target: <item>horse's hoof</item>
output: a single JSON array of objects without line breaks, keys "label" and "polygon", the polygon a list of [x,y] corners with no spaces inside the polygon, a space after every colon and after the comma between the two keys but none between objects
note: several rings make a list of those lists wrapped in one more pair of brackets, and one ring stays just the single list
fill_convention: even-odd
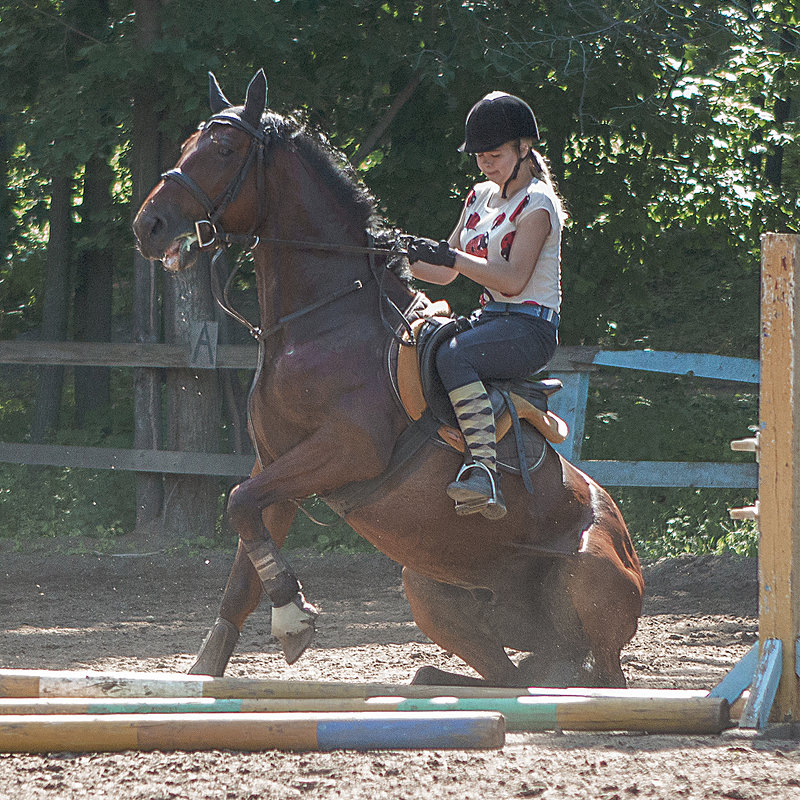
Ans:
[{"label": "horse's hoof", "polygon": [[217,618],[203,642],[195,662],[189,670],[187,674],[209,675],[215,677],[221,677],[224,673],[227,664],[239,638],[239,630],[229,621],[221,618]]},{"label": "horse's hoof", "polygon": [[423,666],[417,670],[411,682],[412,685],[436,686],[439,685],[448,685],[448,673],[432,666]]},{"label": "horse's hoof", "polygon": [[303,632],[280,640],[281,645],[286,663],[290,665],[296,662],[302,655],[308,647],[313,639],[315,632],[315,627],[313,621]]},{"label": "horse's hoof", "polygon": [[280,641],[286,662],[291,665],[301,657],[313,639],[315,631],[315,621],[319,613],[315,607],[306,601],[304,595],[299,592],[293,600],[284,606],[272,608],[272,633]]}]

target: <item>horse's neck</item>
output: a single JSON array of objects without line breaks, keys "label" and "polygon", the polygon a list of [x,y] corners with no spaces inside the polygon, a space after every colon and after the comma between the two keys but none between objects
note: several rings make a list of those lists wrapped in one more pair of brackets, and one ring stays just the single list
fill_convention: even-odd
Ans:
[{"label": "horse's neck", "polygon": [[[256,262],[262,320],[262,327],[275,324],[279,318],[296,312],[309,305],[336,295],[358,280],[367,285],[374,277],[367,254],[345,252],[348,247],[360,247],[370,244],[363,225],[354,221],[354,212],[344,207],[333,189],[329,187],[295,154],[284,154],[279,169],[272,171],[273,178],[268,205],[269,212]],[[414,295],[393,273],[389,272],[382,279],[393,301],[400,306]],[[330,245],[330,249],[305,248],[296,244],[281,244],[280,240],[287,242],[312,242]],[[386,268],[379,258],[375,272],[379,275]]]}]

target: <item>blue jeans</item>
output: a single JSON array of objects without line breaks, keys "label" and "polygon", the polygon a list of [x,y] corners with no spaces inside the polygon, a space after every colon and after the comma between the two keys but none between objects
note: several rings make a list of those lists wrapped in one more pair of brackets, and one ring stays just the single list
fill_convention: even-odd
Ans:
[{"label": "blue jeans", "polygon": [[438,371],[445,388],[449,392],[473,382],[495,379],[506,380],[526,377],[542,369],[552,357],[557,345],[557,329],[552,323],[517,312],[503,313],[483,312],[473,328],[457,335],[439,348],[436,361]]}]

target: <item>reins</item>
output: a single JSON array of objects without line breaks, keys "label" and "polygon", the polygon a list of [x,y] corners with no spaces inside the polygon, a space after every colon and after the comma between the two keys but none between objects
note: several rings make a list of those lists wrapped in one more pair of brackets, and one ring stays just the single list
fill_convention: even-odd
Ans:
[{"label": "reins", "polygon": [[[377,282],[379,294],[379,310],[382,323],[391,336],[403,345],[410,346],[416,344],[409,321],[384,289],[384,274],[378,274],[374,256],[406,255],[406,251],[399,248],[389,248],[309,241],[259,236],[256,232],[263,226],[266,216],[264,197],[264,182],[267,149],[276,130],[267,122],[255,127],[235,112],[225,110],[213,116],[200,126],[200,131],[214,123],[227,124],[242,130],[250,136],[250,146],[243,162],[236,175],[218,197],[212,200],[197,182],[177,167],[163,173],[162,179],[173,181],[190,194],[203,208],[207,218],[195,221],[194,226],[199,250],[215,249],[211,261],[211,283],[214,299],[223,311],[246,328],[255,339],[261,343],[289,323],[363,288],[364,283],[358,279],[330,295],[276,320],[268,329],[262,329],[254,325],[235,309],[229,299],[229,289],[242,264],[241,257],[231,271],[228,266],[226,250],[234,243],[243,243],[245,247],[244,255],[255,250],[262,242],[303,249],[368,255],[370,274]],[[258,211],[253,226],[248,234],[228,234],[221,228],[220,221],[225,211],[237,198],[252,167],[256,169]],[[387,320],[384,308],[384,302],[397,314],[405,335],[400,334]],[[228,274],[223,285],[219,275],[223,268]],[[372,242],[372,235],[367,231],[368,239]]]},{"label": "reins", "polygon": [[222,246],[217,249],[211,261],[211,282],[212,294],[215,300],[222,310],[242,325],[247,328],[253,338],[260,342],[268,338],[290,322],[315,311],[345,296],[363,288],[363,282],[357,279],[347,286],[343,287],[332,294],[280,318],[268,328],[263,330],[259,327],[254,325],[234,308],[229,299],[229,289],[232,282],[241,267],[241,260],[237,260],[236,266],[230,271],[223,288],[220,281],[220,265],[227,266],[226,248]]}]

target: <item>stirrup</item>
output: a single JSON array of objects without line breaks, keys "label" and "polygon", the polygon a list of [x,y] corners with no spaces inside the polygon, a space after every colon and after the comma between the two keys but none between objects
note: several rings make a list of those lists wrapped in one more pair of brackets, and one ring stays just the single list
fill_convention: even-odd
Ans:
[{"label": "stirrup", "polygon": [[[498,519],[505,516],[506,508],[498,489],[495,475],[491,469],[482,462],[473,462],[463,464],[454,481],[447,487],[447,495],[456,501],[455,510],[456,514],[463,516],[480,512],[489,519]],[[477,467],[485,473],[488,483],[486,487],[474,488],[463,485],[459,486],[464,475]]]}]

